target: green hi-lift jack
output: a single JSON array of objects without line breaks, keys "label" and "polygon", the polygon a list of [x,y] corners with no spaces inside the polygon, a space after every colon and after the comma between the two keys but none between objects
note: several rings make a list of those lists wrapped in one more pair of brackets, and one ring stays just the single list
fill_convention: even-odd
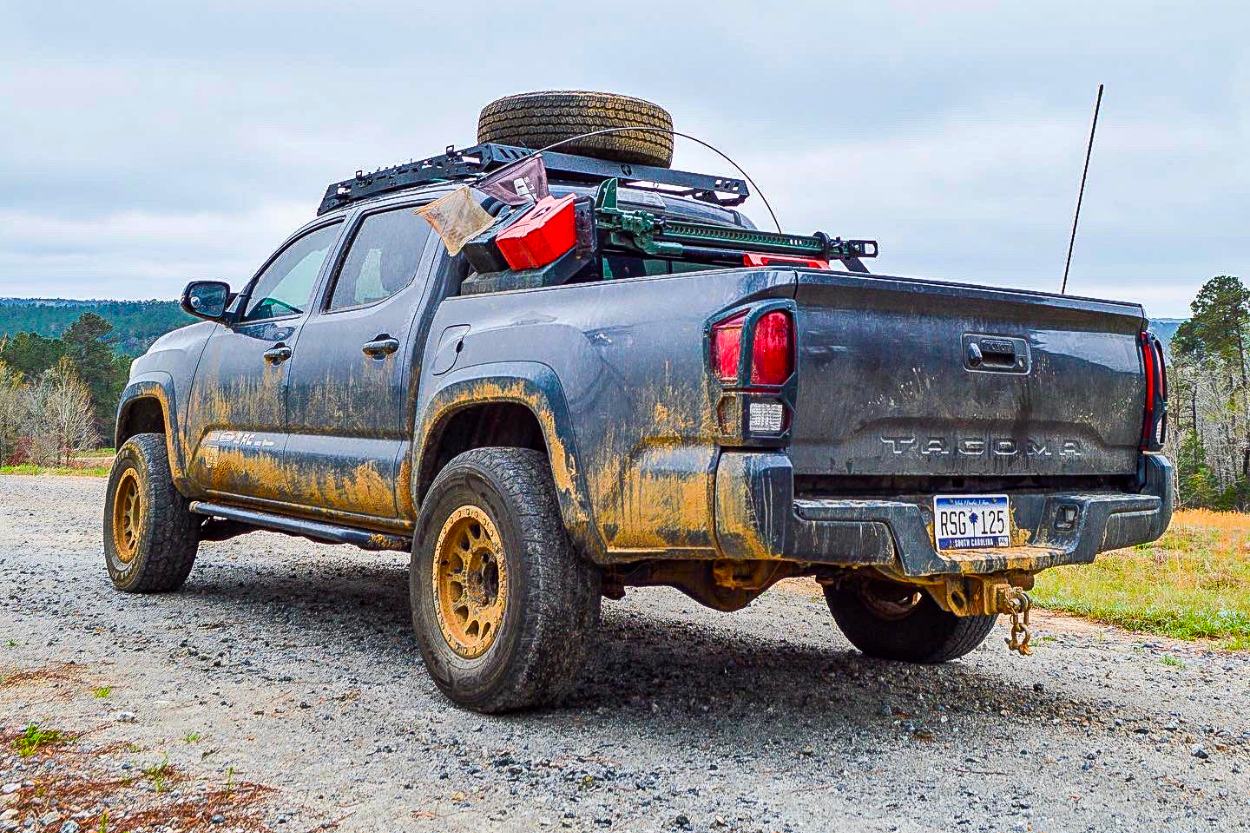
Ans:
[{"label": "green hi-lift jack", "polygon": [[769,232],[659,217],[642,210],[623,210],[618,207],[618,179],[610,178],[598,185],[595,200],[596,229],[605,234],[609,246],[662,258],[742,265],[745,253],[760,253],[820,261],[857,259],[877,256],[877,241],[833,239],[821,232],[808,236]]},{"label": "green hi-lift jack", "polygon": [[[877,256],[877,242],[868,240],[842,240],[819,232],[811,236],[777,233],[660,217],[644,210],[620,209],[618,201],[619,179],[610,177],[598,186],[592,208],[588,201],[580,201],[578,226],[586,231],[578,233],[579,243],[555,261],[536,269],[488,271],[473,274],[461,284],[461,294],[470,294],[561,285],[575,279],[602,254],[622,253],[719,266],[784,266],[828,269],[830,260],[840,260],[850,271],[867,272],[858,259]],[[613,278],[604,260],[602,279]]]}]

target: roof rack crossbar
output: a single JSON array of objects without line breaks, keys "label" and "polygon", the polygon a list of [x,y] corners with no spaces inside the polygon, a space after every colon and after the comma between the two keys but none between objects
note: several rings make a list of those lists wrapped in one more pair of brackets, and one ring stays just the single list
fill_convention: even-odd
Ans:
[{"label": "roof rack crossbar", "polygon": [[[485,143],[459,150],[450,146],[440,155],[367,173],[359,170],[354,178],[330,184],[318,209],[318,215],[354,202],[403,188],[448,181],[467,180],[530,155],[532,150],[493,143]],[[744,202],[750,193],[744,180],[657,167],[615,162],[545,150],[542,154],[547,171],[557,179],[595,184],[614,178],[627,185],[674,196],[687,197],[722,206],[735,206]]]}]

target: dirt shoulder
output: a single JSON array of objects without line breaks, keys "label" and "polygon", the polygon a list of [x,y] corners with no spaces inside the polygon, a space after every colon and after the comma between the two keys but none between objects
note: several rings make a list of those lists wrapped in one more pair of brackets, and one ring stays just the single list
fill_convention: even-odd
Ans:
[{"label": "dirt shoulder", "polygon": [[[867,830],[880,831],[1235,830],[1250,824],[1250,657],[1040,615],[1038,652],[1029,660],[1010,655],[996,634],[967,658],[941,667],[911,667],[864,659],[842,639],[813,587],[789,586],[730,616],[706,611],[673,590],[636,591],[622,602],[607,602],[597,661],[564,709],[487,719],[451,708],[424,674],[409,629],[404,558],[259,534],[205,547],[184,591],[164,596],[127,596],[111,591],[100,556],[99,515],[105,483],[87,478],[0,477],[0,680],[0,809],[0,832],[39,811],[34,829],[84,830],[108,808],[108,831],[150,824],[155,806],[184,829],[503,831],[562,830]],[[14,744],[30,722],[78,739],[21,756]],[[50,784],[83,785],[52,807]],[[165,762],[171,775],[158,788],[152,775]]]}]

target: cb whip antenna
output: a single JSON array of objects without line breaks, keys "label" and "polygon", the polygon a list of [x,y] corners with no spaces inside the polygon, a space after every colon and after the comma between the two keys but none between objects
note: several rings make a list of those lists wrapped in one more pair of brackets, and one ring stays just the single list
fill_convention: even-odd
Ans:
[{"label": "cb whip antenna", "polygon": [[1099,112],[1104,89],[1104,85],[1100,83],[1098,87],[1085,160],[1075,212],[1065,266],[1061,290],[1061,294],[1066,294],[1066,289],[1081,207],[1090,161]]}]

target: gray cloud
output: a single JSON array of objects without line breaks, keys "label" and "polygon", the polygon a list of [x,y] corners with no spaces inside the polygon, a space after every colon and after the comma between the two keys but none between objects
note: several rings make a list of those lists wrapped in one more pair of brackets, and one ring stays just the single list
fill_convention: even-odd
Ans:
[{"label": "gray cloud", "polygon": [[[1073,292],[1143,300],[1154,315],[1183,315],[1196,288],[1214,273],[1246,274],[1245,231],[1250,179],[1245,156],[1250,68],[1243,42],[1250,14],[1227,5],[1127,3],[1025,5],[876,3],[837,9],[828,4],[671,4],[646,15],[577,2],[501,8],[381,3],[80,4],[47,2],[0,6],[6,46],[0,65],[0,295],[173,297],[188,277],[219,276],[241,281],[294,226],[311,216],[326,184],[354,172],[472,142],[477,109],[492,98],[519,90],[566,87],[607,89],[653,98],[672,110],[679,127],[720,145],[752,172],[789,228],[880,238],[880,271],[1047,289],[1058,285],[1095,85],[1108,85],[1073,268]],[[678,143],[677,165],[720,172],[726,166],[706,152]]]}]

